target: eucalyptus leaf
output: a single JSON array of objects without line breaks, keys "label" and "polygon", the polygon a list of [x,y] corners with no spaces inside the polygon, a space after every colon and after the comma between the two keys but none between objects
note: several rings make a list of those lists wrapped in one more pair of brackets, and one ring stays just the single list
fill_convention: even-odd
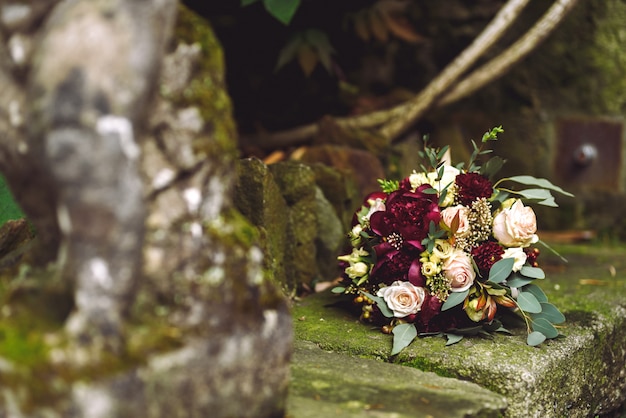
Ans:
[{"label": "eucalyptus leaf", "polygon": [[441,312],[452,308],[460,304],[465,300],[469,293],[469,289],[462,292],[458,292],[450,293],[448,297],[441,307]]},{"label": "eucalyptus leaf", "polygon": [[480,173],[489,178],[492,179],[497,172],[501,169],[505,162],[505,160],[500,157],[495,156],[489,159],[481,168]]},{"label": "eucalyptus leaf", "polygon": [[448,346],[455,344],[461,341],[464,337],[461,335],[449,333],[445,333],[445,335],[447,339],[447,341],[445,345]]},{"label": "eucalyptus leaf", "polygon": [[524,265],[520,270],[520,274],[526,277],[537,279],[545,279],[545,274],[544,272],[541,268],[529,266]]},{"label": "eucalyptus leaf", "polygon": [[534,284],[528,284],[530,285],[525,286],[523,290],[527,292],[532,293],[540,303],[548,302],[548,298],[540,287]]},{"label": "eucalyptus leaf", "polygon": [[535,314],[531,314],[533,321],[543,318],[553,324],[559,324],[565,322],[565,316],[560,312],[556,306],[550,303],[546,302],[540,302],[542,309],[540,313]]},{"label": "eucalyptus leaf", "polygon": [[529,334],[528,335],[527,340],[527,344],[530,346],[536,346],[542,343],[546,340],[546,336],[540,332],[536,331],[534,331]]},{"label": "eucalyptus leaf", "polygon": [[552,197],[552,195],[549,190],[543,189],[527,189],[516,192],[516,193],[528,199],[537,200],[541,200],[548,199]]},{"label": "eucalyptus leaf", "polygon": [[532,321],[531,324],[533,331],[537,331],[542,333],[548,338],[556,338],[559,334],[558,330],[545,318],[539,318]]},{"label": "eucalyptus leaf", "polygon": [[523,291],[524,292],[520,292],[517,298],[517,302],[520,309],[526,312],[531,313],[540,313],[542,309],[541,305],[536,298],[532,293]]},{"label": "eucalyptus leaf", "polygon": [[526,175],[522,175],[518,176],[514,176],[506,179],[522,184],[529,185],[538,186],[542,188],[553,190],[569,197],[573,197],[574,195],[570,193],[565,191],[559,187],[553,184],[547,180],[542,178],[536,178],[532,176]]},{"label": "eucalyptus leaf", "polygon": [[394,335],[393,342],[393,346],[392,350],[391,355],[397,354],[410,344],[414,340],[417,335],[417,331],[415,325],[411,324],[399,324],[393,328],[392,332]]},{"label": "eucalyptus leaf", "polygon": [[489,272],[489,276],[488,280],[494,283],[500,283],[507,279],[511,273],[515,260],[512,258],[504,258],[494,263]]},{"label": "eucalyptus leaf", "polygon": [[529,284],[533,282],[534,279],[527,278],[523,277],[516,273],[514,273],[513,277],[509,279],[507,279],[507,285],[511,288],[520,288]]},{"label": "eucalyptus leaf", "polygon": [[362,294],[366,296],[370,299],[374,301],[382,314],[386,317],[390,318],[394,316],[392,310],[388,307],[386,303],[382,297],[375,296],[363,291],[361,291]]},{"label": "eucalyptus leaf", "polygon": [[537,204],[550,207],[558,207],[558,205],[555,200],[553,196],[551,196],[547,199],[543,200],[537,202]]},{"label": "eucalyptus leaf", "polygon": [[341,294],[345,292],[345,287],[338,286],[331,289],[331,291],[332,293]]}]

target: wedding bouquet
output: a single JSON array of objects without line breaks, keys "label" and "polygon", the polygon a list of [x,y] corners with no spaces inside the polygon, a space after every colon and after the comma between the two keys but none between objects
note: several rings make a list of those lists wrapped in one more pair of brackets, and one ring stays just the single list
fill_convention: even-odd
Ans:
[{"label": "wedding bouquet", "polygon": [[552,192],[573,196],[547,180],[525,175],[492,180],[505,162],[497,155],[479,165],[478,160],[492,151],[483,149],[486,143],[496,140],[502,128],[496,127],[483,135],[480,148],[473,140],[473,152],[467,164],[450,165],[447,146],[440,149],[433,148],[426,142],[420,157],[427,163],[401,181],[379,180],[382,191],[370,194],[361,209],[354,215],[353,227],[349,234],[352,252],[339,257],[345,272],[343,285],[334,288],[333,292],[349,295],[360,308],[360,320],[381,324],[383,333],[394,334],[392,356],[407,346],[419,335],[446,335],[448,345],[459,342],[464,336],[507,331],[498,318],[505,309],[524,319],[528,332],[527,343],[533,346],[560,335],[554,325],[565,321],[564,316],[548,299],[537,283],[545,279],[545,274],[536,261],[540,251],[533,245],[538,243],[536,216],[528,202],[557,207]]}]

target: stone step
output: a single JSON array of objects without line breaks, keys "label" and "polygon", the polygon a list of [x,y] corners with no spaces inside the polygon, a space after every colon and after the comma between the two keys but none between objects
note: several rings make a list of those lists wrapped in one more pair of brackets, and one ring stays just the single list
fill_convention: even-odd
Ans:
[{"label": "stone step", "polygon": [[439,376],[433,373],[345,354],[323,351],[313,343],[297,341],[291,368],[292,380],[288,402],[287,418],[318,418],[323,417],[344,418],[371,417],[390,418],[441,417],[443,412],[449,418],[474,416],[487,417],[500,417],[506,406],[505,398],[473,383]]},{"label": "stone step", "polygon": [[[445,402],[439,403],[424,392],[424,372],[433,372],[445,379],[434,386],[443,388],[454,387],[451,382],[472,383],[481,387],[483,391],[466,393],[480,402],[485,401],[482,407],[469,412],[464,416],[486,416],[503,407],[498,394],[506,398],[506,408],[501,415],[508,417],[571,417],[608,416],[622,404],[626,395],[626,261],[626,250],[585,246],[567,246],[559,250],[571,261],[564,265],[555,263],[553,258],[542,256],[547,279],[540,285],[549,298],[565,314],[567,321],[560,330],[564,337],[548,341],[537,347],[527,346],[525,328],[512,328],[513,335],[495,335],[491,338],[471,337],[451,346],[445,346],[445,339],[438,337],[419,338],[397,356],[390,357],[392,338],[369,326],[358,322],[352,314],[338,305],[336,295],[326,292],[304,298],[294,306],[293,313],[297,347],[292,367],[293,377],[289,417],[296,418],[315,416],[356,416],[368,407],[368,416],[454,416]],[[335,412],[327,414],[305,415],[304,409],[317,408]],[[443,398],[453,390],[442,389]],[[433,403],[429,404],[419,401],[422,397]],[[397,383],[396,389],[384,382]],[[317,353],[308,342],[320,348]],[[440,409],[426,409],[435,405]],[[407,392],[407,386],[416,392]]]}]

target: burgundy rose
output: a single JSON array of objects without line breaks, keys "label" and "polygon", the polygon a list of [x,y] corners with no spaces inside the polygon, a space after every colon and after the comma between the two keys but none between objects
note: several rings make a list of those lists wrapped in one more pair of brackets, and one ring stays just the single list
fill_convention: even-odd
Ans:
[{"label": "burgundy rose", "polygon": [[479,198],[490,198],[493,192],[493,188],[491,183],[488,178],[478,173],[472,173],[463,173],[456,176],[455,183],[457,187],[457,196],[459,203],[465,206],[471,206],[472,202]]},{"label": "burgundy rose", "polygon": [[408,281],[416,286],[425,286],[425,281],[421,274],[420,251],[412,247],[407,247],[402,251],[389,251],[383,254],[377,256],[377,261],[370,274],[369,282],[372,284],[378,284],[383,283],[389,285],[397,280]]},{"label": "burgundy rose", "polygon": [[440,220],[440,213],[435,195],[426,194],[422,191],[431,187],[428,185],[422,185],[414,192],[402,188],[389,194],[385,204],[386,210],[373,213],[370,219],[371,230],[383,238],[382,248],[376,249],[377,254],[385,253],[389,251],[398,251],[407,246],[414,247],[423,250],[421,242],[428,234],[429,226],[431,222],[438,224]]},{"label": "burgundy rose", "polygon": [[474,261],[480,272],[482,277],[485,278],[488,276],[490,270],[494,263],[502,259],[502,255],[504,252],[504,248],[496,242],[492,241],[487,241],[482,243],[478,246],[472,249],[471,254]]}]

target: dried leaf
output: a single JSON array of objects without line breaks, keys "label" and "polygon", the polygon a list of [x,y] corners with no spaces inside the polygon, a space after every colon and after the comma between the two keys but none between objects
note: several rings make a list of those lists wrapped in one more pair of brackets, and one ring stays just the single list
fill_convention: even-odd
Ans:
[{"label": "dried leaf", "polygon": [[392,15],[383,12],[382,17],[388,30],[396,37],[407,42],[412,43],[417,43],[421,42],[425,39],[414,30],[409,21],[404,16]]},{"label": "dried leaf", "polygon": [[308,77],[311,75],[316,66],[318,62],[318,57],[316,53],[311,46],[307,45],[302,45],[298,50],[298,62],[304,73]]},{"label": "dried leaf", "polygon": [[389,37],[388,30],[379,12],[374,10],[369,13],[369,21],[371,30],[373,34],[376,39],[382,42],[387,42]]},{"label": "dried leaf", "polygon": [[366,42],[370,40],[371,36],[368,26],[368,21],[367,17],[365,13],[358,13],[354,18],[354,28],[356,33],[359,38]]}]

